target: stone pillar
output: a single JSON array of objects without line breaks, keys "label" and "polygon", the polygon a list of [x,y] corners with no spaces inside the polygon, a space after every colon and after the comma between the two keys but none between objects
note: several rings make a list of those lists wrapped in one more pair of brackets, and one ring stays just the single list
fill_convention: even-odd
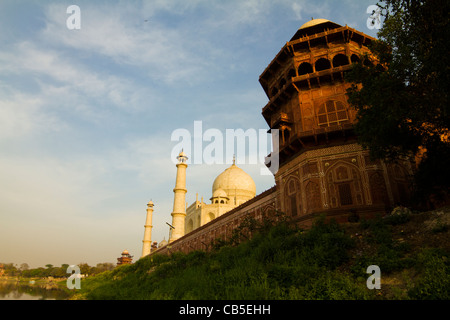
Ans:
[{"label": "stone pillar", "polygon": [[176,182],[175,187],[173,190],[174,194],[174,202],[172,216],[172,225],[175,229],[172,229],[170,238],[168,243],[170,243],[185,235],[185,219],[186,215],[185,200],[185,195],[187,191],[186,186],[186,178],[187,158],[186,154],[182,151],[177,158],[178,162],[176,166],[177,168]]},{"label": "stone pillar", "polygon": [[151,251],[151,240],[152,222],[153,208],[154,204],[151,200],[147,205],[147,211],[146,222],[144,226],[145,229],[143,242],[142,255],[141,257],[147,256]]}]

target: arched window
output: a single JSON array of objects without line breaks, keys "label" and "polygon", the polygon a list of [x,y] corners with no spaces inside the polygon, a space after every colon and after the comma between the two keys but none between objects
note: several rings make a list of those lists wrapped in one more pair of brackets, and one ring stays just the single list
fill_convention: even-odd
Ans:
[{"label": "arched window", "polygon": [[292,195],[293,194],[297,192],[297,187],[298,183],[295,179],[291,179],[289,182],[288,187],[288,194]]},{"label": "arched window", "polygon": [[272,205],[268,205],[265,209],[264,207],[263,214],[264,216],[273,215],[275,213],[275,209]]},{"label": "arched window", "polygon": [[348,120],[348,114],[346,109],[342,101],[329,100],[320,107],[317,114],[318,116],[318,123],[319,127],[327,127],[335,125],[339,125],[343,123]]},{"label": "arched window", "polygon": [[343,54],[337,54],[333,59],[333,67],[336,67],[334,68],[341,66],[350,64],[347,56]]},{"label": "arched window", "polygon": [[364,198],[361,186],[361,177],[355,167],[344,162],[340,162],[329,169],[326,173],[328,190],[331,207],[334,208],[341,206],[360,205],[364,204]]},{"label": "arched window", "polygon": [[206,223],[207,223],[215,219],[215,217],[214,213],[210,212],[206,215],[205,219],[206,218],[205,224]]},{"label": "arched window", "polygon": [[351,62],[354,63],[359,62],[360,60],[360,59],[356,54],[352,54],[351,57]]},{"label": "arched window", "polygon": [[300,203],[299,199],[300,191],[299,182],[297,178],[293,177],[291,177],[288,181],[286,185],[285,191],[286,199],[286,206],[288,213],[289,211],[292,216],[297,216],[300,212]]},{"label": "arched window", "polygon": [[302,63],[301,63],[298,69],[298,72],[299,76],[304,75],[309,73],[313,73],[313,68],[310,63],[304,62]]},{"label": "arched window", "polygon": [[221,200],[220,203],[223,204],[224,204],[224,200]]},{"label": "arched window", "polygon": [[384,204],[388,205],[389,204],[389,200],[386,187],[385,180],[381,173],[377,172],[376,172],[369,177],[369,183],[371,191],[372,203],[377,204]]},{"label": "arched window", "polygon": [[305,188],[306,198],[306,202],[308,213],[310,213],[316,210],[318,210],[322,208],[321,201],[320,189],[318,184],[312,181],[309,181]]},{"label": "arched window", "polygon": [[315,64],[315,72],[324,70],[332,68],[329,60],[324,58],[321,58],[317,60]]},{"label": "arched window", "polygon": [[290,128],[286,126],[283,126],[281,129],[281,137],[280,135],[281,144],[284,145],[289,142],[290,136]]}]

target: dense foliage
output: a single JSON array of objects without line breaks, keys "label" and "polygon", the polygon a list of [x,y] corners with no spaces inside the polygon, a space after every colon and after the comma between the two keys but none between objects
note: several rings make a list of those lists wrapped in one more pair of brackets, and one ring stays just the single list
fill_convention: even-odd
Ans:
[{"label": "dense foliage", "polygon": [[443,0],[414,1],[408,0],[385,0],[380,6],[385,19],[382,28],[378,34],[379,40],[371,44],[372,57],[365,56],[346,77],[354,85],[348,92],[350,104],[357,109],[358,122],[355,128],[361,144],[369,149],[373,158],[392,160],[407,156],[420,156],[421,160],[415,178],[416,199],[424,200],[431,196],[443,198],[449,195],[450,183],[450,168],[447,163],[450,158],[450,105],[448,99],[448,89],[450,85],[449,54],[449,16],[450,2]]},{"label": "dense foliage", "polygon": [[[211,252],[194,251],[188,254],[176,253],[169,255],[155,255],[138,260],[135,264],[120,266],[115,269],[84,280],[79,298],[92,299],[357,299],[391,299],[426,298],[449,299],[450,266],[448,259],[448,251],[435,249],[422,249],[417,253],[411,252],[411,246],[392,239],[391,226],[405,223],[409,220],[402,217],[392,217],[388,219],[378,219],[371,221],[362,221],[358,225],[365,235],[363,240],[345,231],[341,226],[334,222],[325,223],[323,219],[316,222],[313,228],[307,231],[293,227],[285,222],[270,226],[259,227],[252,223],[247,223],[246,232],[251,225],[254,231],[251,240],[242,241],[238,244],[224,241]],[[366,285],[367,277],[366,268],[374,263],[382,269],[382,277],[404,270],[414,270],[415,280],[408,281],[406,287],[393,291],[386,287],[381,290],[369,290]]]}]

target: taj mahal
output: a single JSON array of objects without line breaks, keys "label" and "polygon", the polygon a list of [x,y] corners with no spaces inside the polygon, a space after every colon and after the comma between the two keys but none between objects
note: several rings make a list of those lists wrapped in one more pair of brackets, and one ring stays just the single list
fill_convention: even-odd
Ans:
[{"label": "taj mahal", "polygon": [[[202,226],[251,199],[255,197],[256,193],[256,186],[251,176],[235,164],[235,159],[233,159],[233,164],[218,176],[215,179],[212,186],[212,195],[210,204],[205,203],[202,196],[200,202],[196,193],[196,201],[186,208],[184,213],[182,208],[185,204],[185,194],[187,191],[185,187],[186,178],[187,156],[183,151],[177,157],[178,161],[174,201],[174,210],[172,213],[173,220],[171,226],[169,242],[164,240],[159,243],[160,248],[176,240],[184,235]],[[143,245],[142,258],[151,252],[151,223],[154,205],[152,201],[148,202],[147,216]],[[178,230],[184,230],[184,232],[176,231]]]},{"label": "taj mahal", "polygon": [[150,201],[147,205],[147,211],[141,258],[153,253],[186,252],[197,250],[210,250],[212,242],[218,239],[227,240],[246,217],[261,219],[278,211],[285,213],[293,223],[308,228],[318,216],[325,215],[327,219],[334,219],[340,223],[387,213],[396,205],[407,202],[410,196],[409,183],[415,164],[410,158],[394,163],[388,163],[370,158],[369,151],[359,146],[353,126],[356,121],[356,112],[347,102],[346,90],[352,85],[345,81],[344,76],[352,67],[352,62],[377,63],[367,46],[375,39],[355,29],[324,19],[313,19],[302,25],[284,45],[258,78],[269,102],[261,109],[269,130],[279,130],[277,145],[278,169],[274,174],[275,186],[257,195],[255,183],[250,175],[236,165],[235,161],[213,181],[211,196],[206,203],[202,197],[187,207],[186,200],[187,156],[182,150],[177,158],[172,217],[169,240],[156,243],[151,238],[154,203]]}]

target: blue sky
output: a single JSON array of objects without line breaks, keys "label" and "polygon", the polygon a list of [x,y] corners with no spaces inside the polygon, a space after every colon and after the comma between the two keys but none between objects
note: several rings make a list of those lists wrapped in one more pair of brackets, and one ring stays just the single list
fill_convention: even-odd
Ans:
[{"label": "blue sky", "polygon": [[[120,1],[37,1],[1,0],[0,8],[0,262],[28,263],[32,268],[47,264],[116,262],[122,250],[128,249],[136,259],[141,253],[147,202],[152,199],[155,204],[152,239],[158,242],[169,236],[166,221],[170,223],[176,170],[170,156],[172,149],[177,143],[170,140],[172,132],[180,127],[193,131],[194,121],[202,121],[203,129],[268,129],[260,111],[268,100],[258,82],[259,76],[277,53],[302,24],[313,18],[326,18],[342,25],[346,24],[374,37],[376,32],[366,27],[366,8],[377,1],[229,0],[225,1],[187,0]],[[210,198],[213,180],[229,165],[199,165],[191,164],[187,173],[187,202],[193,203],[196,191],[206,200]],[[260,165],[242,164],[242,168],[254,178],[258,194],[274,185],[273,176],[260,176]],[[74,4],[81,8],[81,30],[70,30],[66,27],[67,7]]]}]

